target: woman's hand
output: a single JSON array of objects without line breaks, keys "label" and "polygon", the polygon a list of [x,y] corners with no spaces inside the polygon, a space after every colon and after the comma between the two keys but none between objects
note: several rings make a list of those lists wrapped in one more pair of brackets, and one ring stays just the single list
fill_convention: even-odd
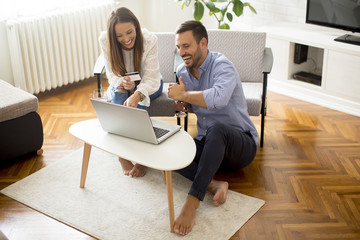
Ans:
[{"label": "woman's hand", "polygon": [[123,87],[122,85],[122,87],[126,90],[133,90],[135,87],[135,82],[130,80],[131,78],[128,76],[123,77],[124,80],[122,82]]},{"label": "woman's hand", "polygon": [[133,94],[125,101],[123,105],[125,106],[132,107],[136,108],[141,99],[140,93],[138,92],[136,92]]}]

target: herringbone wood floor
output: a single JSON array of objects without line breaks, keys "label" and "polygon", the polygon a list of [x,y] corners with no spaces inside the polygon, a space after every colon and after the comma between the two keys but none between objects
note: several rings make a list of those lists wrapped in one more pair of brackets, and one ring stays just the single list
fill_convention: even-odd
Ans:
[{"label": "herringbone wood floor", "polygon": [[[264,148],[258,150],[256,158],[251,165],[235,173],[217,176],[218,179],[227,179],[232,190],[266,200],[266,204],[230,239],[360,239],[360,118],[297,100],[270,92],[268,98],[268,111],[266,123]],[[79,83],[39,95],[39,113],[42,119],[44,128],[44,153],[40,157],[31,155],[10,163],[2,163],[0,170],[0,189],[5,187],[58,160],[82,146],[81,142],[70,135],[67,129],[75,122],[96,117],[88,99],[96,85],[94,78]],[[11,239],[94,239],[89,236],[18,203],[0,194],[0,229]],[[196,119],[192,114],[190,120],[189,131],[192,136],[196,134],[195,123]],[[260,122],[259,117],[252,118],[259,131]],[[174,118],[161,118],[174,123]]]}]

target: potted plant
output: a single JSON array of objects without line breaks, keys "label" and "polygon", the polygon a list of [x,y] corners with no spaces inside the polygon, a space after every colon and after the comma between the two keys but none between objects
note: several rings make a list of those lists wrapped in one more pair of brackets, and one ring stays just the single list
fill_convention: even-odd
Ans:
[{"label": "potted plant", "polygon": [[[240,17],[243,13],[244,8],[247,7],[255,14],[257,14],[256,10],[247,2],[243,2],[240,0],[207,0],[209,1],[201,0],[193,0],[193,15],[195,20],[200,21],[204,14],[205,5],[209,11],[209,15],[215,17],[218,23],[218,29],[230,29],[229,24],[225,23],[225,16],[229,22],[233,22],[233,13],[236,17]],[[174,0],[182,3],[181,9],[183,9],[185,6],[188,7],[191,5],[192,1],[190,0]]]}]

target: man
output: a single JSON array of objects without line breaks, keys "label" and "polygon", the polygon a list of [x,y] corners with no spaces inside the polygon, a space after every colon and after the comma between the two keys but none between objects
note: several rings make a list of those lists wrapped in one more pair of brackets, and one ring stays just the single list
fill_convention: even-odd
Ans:
[{"label": "man", "polygon": [[221,53],[212,52],[207,49],[208,41],[207,31],[200,21],[187,21],[180,25],[176,32],[176,46],[184,62],[178,67],[177,72],[179,79],[179,84],[171,84],[168,93],[169,97],[174,99],[174,108],[179,111],[184,111],[186,106],[191,106],[197,117],[198,136],[194,139],[197,149],[196,155],[193,162],[187,167],[178,171],[182,175],[189,179],[193,182],[180,214],[175,220],[174,231],[179,234],[186,235],[191,231],[195,223],[196,210],[203,199],[208,189],[213,195],[213,205],[218,206],[225,202],[228,189],[228,181],[217,181],[213,178],[218,169],[236,169],[245,167],[252,162],[256,154],[258,138],[257,132],[248,115],[247,106],[239,76],[233,64]]}]

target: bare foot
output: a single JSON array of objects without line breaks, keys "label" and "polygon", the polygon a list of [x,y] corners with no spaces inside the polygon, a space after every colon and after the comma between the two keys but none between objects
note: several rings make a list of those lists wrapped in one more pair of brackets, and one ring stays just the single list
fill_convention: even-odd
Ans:
[{"label": "bare foot", "polygon": [[180,214],[176,219],[174,225],[174,232],[181,235],[186,235],[191,232],[192,229],[195,223],[196,208],[197,209],[198,208],[200,201],[199,199],[191,195],[188,195],[184,205],[183,206]]},{"label": "bare foot", "polygon": [[135,164],[131,171],[129,173],[130,176],[137,177],[143,177],[145,175],[146,171],[146,167],[142,165],[138,164]]},{"label": "bare foot", "polygon": [[214,194],[213,201],[213,205],[215,206],[219,206],[224,203],[225,203],[227,195],[228,188],[229,186],[228,182],[224,181],[217,181],[213,179],[210,183],[208,187],[209,191],[213,194]]},{"label": "bare foot", "polygon": [[121,164],[123,171],[124,175],[125,175],[129,176],[132,169],[133,169],[134,165],[132,164],[133,163],[125,159],[119,157],[119,160]]}]

